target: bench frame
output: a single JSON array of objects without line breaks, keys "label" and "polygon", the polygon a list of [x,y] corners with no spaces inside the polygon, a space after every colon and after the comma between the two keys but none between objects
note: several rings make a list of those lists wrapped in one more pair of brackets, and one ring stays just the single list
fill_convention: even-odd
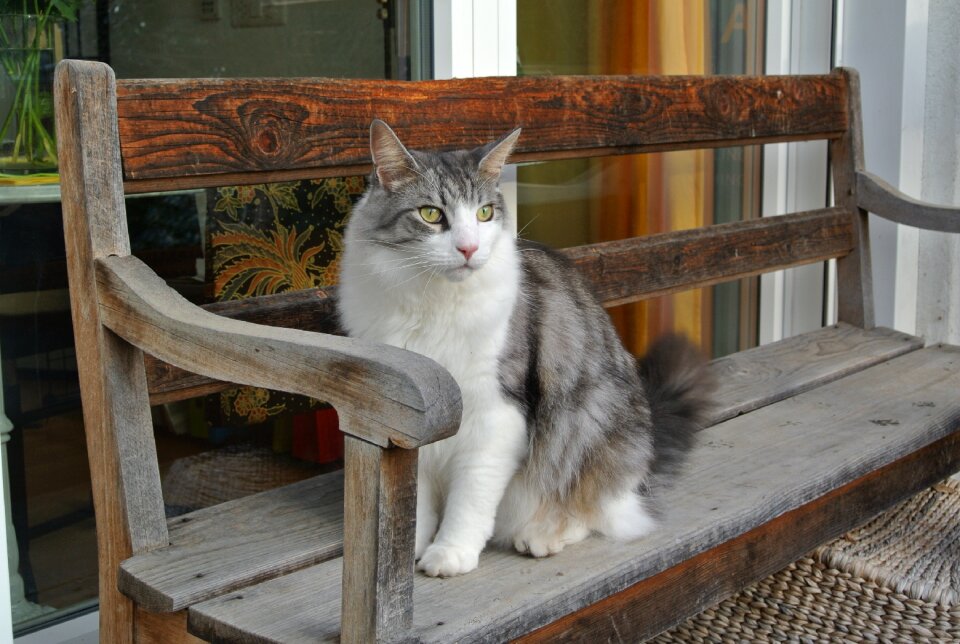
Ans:
[{"label": "bench frame", "polygon": [[[102,641],[192,641],[187,629],[207,637],[217,635],[180,607],[169,613],[149,612],[150,597],[128,598],[117,586],[123,563],[167,548],[171,537],[164,514],[149,405],[222,389],[233,383],[263,386],[328,400],[337,408],[346,437],[341,628],[343,641],[362,642],[406,638],[413,624],[413,556],[417,447],[455,433],[460,417],[459,389],[446,371],[422,356],[317,332],[331,329],[332,300],[312,292],[262,298],[256,310],[248,302],[196,307],[184,301],[130,253],[123,195],[137,192],[359,174],[370,170],[366,134],[371,117],[386,118],[412,148],[471,147],[521,125],[526,131],[513,160],[524,161],[828,138],[837,206],[816,211],[567,250],[608,306],[832,258],[838,259],[839,321],[867,330],[874,328],[867,209],[904,224],[960,233],[958,211],[913,201],[864,171],[858,77],[851,69],[811,77],[612,77],[500,78],[415,82],[312,80],[116,81],[109,66],[65,60],[57,68],[55,97],[71,299],[98,532]],[[595,636],[613,629],[631,638],[652,635],[799,557],[815,544],[851,528],[960,467],[960,439],[952,433],[768,523],[550,624],[530,622],[530,640]],[[282,567],[256,572],[248,584],[288,572]],[[289,326],[291,318],[308,330],[261,326],[258,321]],[[817,527],[796,538],[796,527],[813,522]],[[428,98],[433,109],[428,119],[420,106]]]}]

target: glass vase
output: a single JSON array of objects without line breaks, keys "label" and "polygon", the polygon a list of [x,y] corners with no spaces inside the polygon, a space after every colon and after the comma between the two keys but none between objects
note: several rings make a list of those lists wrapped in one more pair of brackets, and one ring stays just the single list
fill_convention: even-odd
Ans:
[{"label": "glass vase", "polygon": [[0,14],[0,172],[8,174],[21,174],[56,171],[57,164],[52,93],[53,73],[62,41],[62,20],[45,16],[13,14]]}]

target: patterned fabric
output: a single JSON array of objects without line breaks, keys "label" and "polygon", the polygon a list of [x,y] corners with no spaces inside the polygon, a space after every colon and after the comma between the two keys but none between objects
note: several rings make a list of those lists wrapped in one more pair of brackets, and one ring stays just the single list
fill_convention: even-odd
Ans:
[{"label": "patterned fabric", "polygon": [[[342,250],[342,235],[350,210],[366,188],[364,177],[347,177],[244,186],[222,187],[208,191],[208,203],[213,204],[208,213],[207,228],[208,281],[213,283],[215,300],[222,301],[332,285],[337,282],[339,257]],[[219,406],[223,421],[232,425],[258,424],[286,411],[299,411],[318,407],[319,403],[302,397],[261,389],[242,387],[219,394]]]}]

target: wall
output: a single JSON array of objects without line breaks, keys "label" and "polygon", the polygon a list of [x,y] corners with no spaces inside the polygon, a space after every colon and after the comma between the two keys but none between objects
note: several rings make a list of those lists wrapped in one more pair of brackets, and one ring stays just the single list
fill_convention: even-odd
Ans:
[{"label": "wall", "polygon": [[[936,203],[960,205],[960,68],[960,4],[952,0],[931,0],[929,4],[923,142],[922,185],[921,198]],[[931,342],[943,341],[960,345],[960,235],[921,231],[919,237],[917,303],[917,332]]]}]

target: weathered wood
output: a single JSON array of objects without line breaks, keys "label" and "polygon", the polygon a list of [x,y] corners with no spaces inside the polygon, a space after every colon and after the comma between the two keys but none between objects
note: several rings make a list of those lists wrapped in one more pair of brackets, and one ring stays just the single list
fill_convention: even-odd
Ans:
[{"label": "weathered wood", "polygon": [[[310,289],[209,304],[202,307],[209,312],[254,323],[326,333],[341,334],[334,301],[334,288],[321,289]],[[221,391],[233,385],[194,374],[164,362],[145,353],[145,365],[150,393],[151,404],[156,405]]]},{"label": "weathered wood", "polygon": [[843,323],[824,328],[733,354],[713,361],[710,368],[716,375],[717,389],[714,395],[717,404],[711,415],[711,423],[717,423],[804,392],[923,347],[925,342],[920,338],[879,327],[868,331]]},{"label": "weathered wood", "polygon": [[131,558],[121,564],[118,584],[121,590],[146,610],[167,612],[180,610],[194,603],[342,555],[343,536],[343,473],[338,471],[186,514],[169,521],[170,545]]},{"label": "weathered wood", "polygon": [[393,347],[368,343],[355,339],[252,324],[208,313],[184,300],[135,257],[113,257],[96,260],[101,315],[104,324],[136,346],[172,364],[204,376],[235,383],[281,390],[327,400],[337,408],[342,430],[383,446],[415,447],[452,435],[459,428],[461,400],[458,386],[446,370],[424,356]]},{"label": "weathered wood", "polygon": [[514,159],[578,157],[605,154],[836,137],[846,129],[846,86],[841,75],[776,77],[510,77],[411,82],[378,80],[282,79],[130,80],[119,83],[119,122],[125,174],[130,192],[157,189],[151,179],[186,177],[166,184],[166,188],[264,181],[241,173],[268,171],[274,180],[318,176],[319,169],[336,174],[365,173],[369,166],[368,128],[374,117],[390,122],[408,147],[416,149],[455,149],[480,145],[519,126],[525,128]]},{"label": "weathered wood", "polygon": [[[886,503],[873,498],[873,492],[891,492],[890,504],[899,498],[900,492],[870,487],[872,481],[882,481],[887,471],[873,477],[869,475],[919,450],[916,462],[904,461],[903,473],[929,468],[937,477],[958,465],[956,432],[960,429],[960,405],[955,394],[960,386],[960,348],[933,347],[913,352],[705,430],[683,476],[661,493],[662,523],[650,537],[624,544],[593,537],[551,558],[535,560],[504,551],[485,551],[477,571],[465,576],[441,580],[419,576],[415,577],[413,634],[424,642],[499,641],[522,635],[671,568],[780,517],[783,521],[762,534],[785,540],[762,547],[798,558],[821,541],[817,518],[823,516],[829,534],[838,534],[866,518],[855,512],[827,512],[825,500],[807,512],[793,512],[845,486],[850,508],[864,502],[868,513]],[[319,641],[336,637],[339,630],[340,595],[334,586],[340,575],[337,562],[331,561],[258,586],[191,607],[188,626],[198,636],[230,638],[243,632],[248,641]],[[923,449],[949,436],[949,451]],[[696,585],[686,587],[681,577],[677,582],[677,593],[697,593]],[[905,486],[922,485],[922,472],[917,480],[899,479]],[[750,559],[760,574],[764,571],[761,560]],[[657,604],[660,611],[671,611],[668,601]],[[714,580],[706,591],[722,585],[722,580]],[[745,552],[762,546],[752,543]]]},{"label": "weathered wood", "polygon": [[843,136],[830,142],[829,147],[834,188],[834,201],[837,207],[843,208],[849,215],[854,239],[854,248],[852,253],[837,260],[838,301],[838,320],[864,328],[871,328],[875,325],[868,213],[858,206],[856,174],[864,169],[864,159],[859,76],[853,69],[839,69],[840,75],[846,79],[848,104],[846,117],[849,127]]},{"label": "weathered wood", "polygon": [[934,205],[910,197],[871,173],[859,170],[856,175],[858,207],[892,221],[902,224],[941,232],[960,233],[960,208]]},{"label": "weathered wood", "polygon": [[65,61],[56,68],[55,95],[64,228],[74,333],[97,526],[99,562],[100,633],[104,641],[128,642],[133,640],[133,606],[116,588],[117,565],[130,554],[166,544],[167,533],[141,352],[118,339],[101,325],[94,262],[99,257],[129,254],[117,129],[114,78],[111,69],[102,65]]},{"label": "weathered wood", "polygon": [[802,213],[731,223],[565,249],[565,253],[589,279],[594,293],[606,307],[756,275],[773,270],[845,256],[853,247],[849,216],[833,208]]},{"label": "weathered wood", "polygon": [[[181,611],[174,613],[151,613],[138,606],[135,610],[135,639],[138,644],[200,644],[205,641],[189,634],[186,629],[187,617],[186,611]],[[108,641],[101,638],[101,642]]]},{"label": "weathered wood", "polygon": [[342,622],[341,642],[361,644],[400,639],[412,626],[415,529],[417,489],[417,450],[383,449],[352,437],[345,437],[344,530],[344,545],[341,612]]},{"label": "weathered wood", "polygon": [[784,568],[815,545],[827,542],[866,522],[887,509],[960,470],[960,434],[954,433],[753,530],[685,561],[634,586],[517,639],[517,643],[556,642],[643,641],[675,626],[687,618],[735,594],[752,583]]},{"label": "weathered wood", "polygon": [[[336,472],[282,488],[276,489],[178,517],[170,522],[170,545],[122,562],[119,584],[122,591],[150,610],[165,611],[176,610],[267,578],[340,555],[342,551],[342,473]],[[777,342],[713,361],[719,385],[716,395],[719,404],[712,414],[715,423],[773,403],[924,346],[921,339],[884,329],[864,330],[841,324]],[[210,556],[210,544],[218,544],[215,558]]]}]

